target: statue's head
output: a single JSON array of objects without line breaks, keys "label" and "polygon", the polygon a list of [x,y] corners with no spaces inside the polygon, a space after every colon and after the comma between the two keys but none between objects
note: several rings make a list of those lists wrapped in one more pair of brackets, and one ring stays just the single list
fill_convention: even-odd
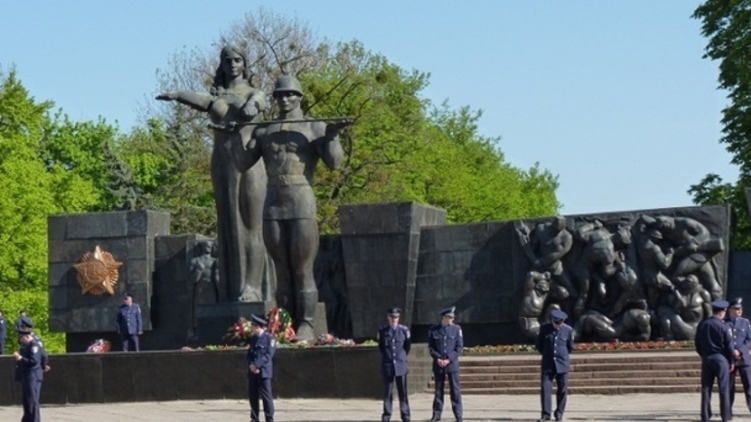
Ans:
[{"label": "statue's head", "polygon": [[242,60],[242,75],[243,79],[249,80],[250,76],[250,72],[248,66],[247,56],[243,49],[233,45],[227,45],[220,51],[220,61],[215,73],[214,80],[214,86],[222,87],[227,81],[230,70],[229,65],[233,58],[238,58]]}]

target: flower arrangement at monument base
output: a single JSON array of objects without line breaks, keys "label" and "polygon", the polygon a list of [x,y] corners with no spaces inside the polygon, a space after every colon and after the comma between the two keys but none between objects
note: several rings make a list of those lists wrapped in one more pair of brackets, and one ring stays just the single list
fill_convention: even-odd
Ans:
[{"label": "flower arrangement at monument base", "polygon": [[[656,340],[658,341],[634,342],[623,342],[619,341],[607,342],[575,343],[574,347],[576,352],[608,352],[627,351],[650,350],[654,351],[667,350],[694,349],[694,341],[668,341]],[[501,354],[524,353],[537,353],[534,345],[530,344],[519,344],[515,345],[493,345],[469,347],[464,349],[465,354]]]},{"label": "flower arrangement at monument base", "polygon": [[252,334],[252,326],[250,320],[243,317],[241,317],[229,327],[224,337],[224,340],[232,344],[240,346],[244,346]]},{"label": "flower arrangement at monument base", "polygon": [[348,339],[340,339],[330,334],[321,334],[316,340],[314,344],[316,346],[347,346],[345,347],[355,346],[356,344],[354,340]]},{"label": "flower arrangement at monument base", "polygon": [[110,351],[111,347],[111,342],[101,339],[97,339],[87,348],[86,353],[106,353]]},{"label": "flower arrangement at monument base", "polygon": [[287,310],[279,307],[274,307],[269,312],[267,316],[268,328],[269,333],[273,335],[278,344],[291,343],[295,338],[296,333],[293,328],[293,322],[291,316]]}]

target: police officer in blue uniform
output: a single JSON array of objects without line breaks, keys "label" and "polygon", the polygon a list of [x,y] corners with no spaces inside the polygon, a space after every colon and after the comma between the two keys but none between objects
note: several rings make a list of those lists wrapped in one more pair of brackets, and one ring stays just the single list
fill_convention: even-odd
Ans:
[{"label": "police officer in blue uniform", "polygon": [[725,324],[724,319],[729,303],[723,300],[718,300],[711,303],[713,315],[701,322],[697,328],[695,339],[695,349],[702,359],[701,390],[701,421],[705,422],[711,419],[711,396],[714,379],[717,378],[720,397],[720,409],[722,421],[728,421],[732,419],[730,405],[730,372],[734,370],[735,348],[730,328]]},{"label": "police officer in blue uniform", "polygon": [[143,334],[141,310],[139,305],[134,303],[131,295],[126,293],[124,296],[123,304],[119,306],[116,321],[116,332],[121,335],[122,345],[122,349],[126,352],[132,349],[137,352],[140,350],[139,343],[139,335]]},{"label": "police officer in blue uniform", "polygon": [[444,384],[447,377],[449,382],[452,409],[457,422],[461,422],[463,418],[462,398],[459,377],[459,357],[463,351],[463,339],[461,327],[454,323],[455,307],[449,307],[439,312],[442,318],[440,323],[436,324],[429,329],[428,340],[429,351],[433,361],[433,372],[435,383],[435,394],[433,404],[433,413],[431,421],[440,421],[444,402]]},{"label": "police officer in blue uniform", "polygon": [[0,355],[5,354],[5,347],[7,336],[7,321],[4,316],[2,311],[0,311]]},{"label": "police officer in blue uniform", "polygon": [[742,317],[743,312],[742,305],[742,298],[739,297],[730,302],[730,306],[726,316],[726,322],[732,331],[735,348],[735,370],[731,372],[729,384],[730,386],[730,398],[731,418],[732,416],[732,410],[735,398],[736,374],[740,375],[741,381],[743,386],[747,408],[751,409],[751,395],[749,390],[751,377],[751,360],[749,354],[749,346],[751,346],[751,324],[748,319]]},{"label": "police officer in blue uniform", "polygon": [[253,314],[251,321],[253,332],[250,341],[247,355],[248,373],[248,394],[251,410],[250,418],[251,422],[259,422],[259,396],[264,405],[265,422],[274,422],[274,407],[272,389],[273,361],[275,349],[275,338],[266,331],[267,321]]},{"label": "police officer in blue uniform", "polygon": [[[567,403],[568,387],[568,378],[570,370],[570,354],[574,349],[574,337],[572,327],[564,323],[569,315],[558,309],[551,311],[551,320],[541,326],[536,342],[536,349],[542,355],[541,362],[541,396],[542,414],[538,422],[550,420],[553,413],[556,421],[562,421]],[[551,411],[551,399],[553,380],[554,378],[557,386],[556,395],[556,412]]]},{"label": "police officer in blue uniform", "polygon": [[19,335],[22,345],[19,352],[15,352],[14,355],[19,369],[20,379],[22,383],[22,393],[23,413],[22,422],[37,422],[41,421],[40,408],[40,396],[44,370],[50,370],[46,364],[47,356],[41,343],[32,334],[31,328],[27,326],[21,326],[17,331]]},{"label": "police officer in blue uniform", "polygon": [[407,359],[411,346],[410,332],[407,326],[399,324],[400,316],[402,312],[400,308],[388,308],[387,313],[388,323],[380,328],[378,334],[378,344],[381,355],[381,369],[384,387],[382,422],[390,421],[392,413],[393,391],[393,384],[396,383],[400,406],[401,420],[405,422],[410,422],[410,412],[408,399],[407,382],[408,364]]}]

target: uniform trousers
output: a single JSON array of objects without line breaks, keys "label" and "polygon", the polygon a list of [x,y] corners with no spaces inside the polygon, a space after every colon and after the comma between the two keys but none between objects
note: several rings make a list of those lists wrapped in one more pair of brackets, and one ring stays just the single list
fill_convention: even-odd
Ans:
[{"label": "uniform trousers", "polygon": [[732,414],[732,408],[735,400],[736,384],[736,375],[739,374],[742,382],[745,398],[745,402],[748,409],[751,410],[751,392],[749,388],[750,387],[751,373],[751,366],[736,366],[730,377],[730,396],[731,416]]},{"label": "uniform trousers", "polygon": [[20,422],[41,422],[40,403],[40,397],[42,382],[42,375],[34,372],[28,372],[22,375],[22,394],[23,416]]},{"label": "uniform trousers", "polygon": [[711,417],[711,402],[712,386],[716,377],[719,390],[720,400],[720,410],[722,421],[728,421],[732,418],[730,405],[729,364],[726,358],[720,354],[712,354],[702,359],[701,383],[701,421],[709,421]]},{"label": "uniform trousers", "polygon": [[248,374],[248,394],[251,410],[250,421],[255,422],[260,421],[259,416],[260,411],[259,402],[259,398],[263,403],[264,414],[266,422],[273,422],[274,418],[274,406],[272,392],[272,387],[271,378],[267,377],[263,377],[257,374]]},{"label": "uniform trousers", "polygon": [[137,352],[140,351],[139,346],[139,340],[138,335],[134,334],[130,335],[126,334],[121,336],[122,342],[123,351],[128,352],[126,351],[132,350]]},{"label": "uniform trousers", "polygon": [[459,380],[459,372],[451,372],[447,373],[443,371],[434,371],[435,391],[433,406],[433,413],[434,419],[439,419],[443,409],[444,403],[444,387],[446,378],[448,378],[450,390],[450,396],[453,413],[456,419],[462,419],[463,411],[462,405],[461,390]]},{"label": "uniform trousers", "polygon": [[553,413],[551,400],[553,380],[554,378],[557,386],[556,395],[556,409],[554,415],[559,420],[564,414],[567,402],[568,386],[568,379],[569,373],[559,373],[554,370],[543,370],[541,374],[541,396],[542,416],[549,418]]},{"label": "uniform trousers", "polygon": [[383,376],[384,387],[383,402],[383,407],[382,422],[390,421],[392,413],[393,397],[393,385],[396,384],[399,400],[401,420],[404,422],[410,422],[410,411],[408,399],[407,380],[407,374],[400,376]]}]

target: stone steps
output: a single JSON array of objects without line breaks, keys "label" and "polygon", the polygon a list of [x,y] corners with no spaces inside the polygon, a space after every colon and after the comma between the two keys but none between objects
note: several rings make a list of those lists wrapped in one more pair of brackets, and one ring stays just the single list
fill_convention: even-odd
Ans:
[{"label": "stone steps", "polygon": [[[693,351],[682,350],[661,352],[645,351],[609,353],[579,353],[572,355],[572,371],[569,377],[569,390],[571,394],[694,393],[700,391],[701,362],[697,354]],[[539,394],[540,384],[539,356],[526,354],[501,356],[464,356],[461,361],[461,385],[463,394]],[[425,392],[432,392],[435,384],[430,380]],[[738,376],[738,387],[742,389]]]}]

